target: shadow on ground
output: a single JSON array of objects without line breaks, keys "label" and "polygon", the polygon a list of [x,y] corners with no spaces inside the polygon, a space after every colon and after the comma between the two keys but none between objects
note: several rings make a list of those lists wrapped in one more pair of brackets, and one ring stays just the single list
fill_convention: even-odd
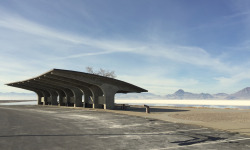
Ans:
[{"label": "shadow on ground", "polygon": [[[188,110],[183,110],[177,109],[173,109],[159,108],[150,108],[150,112],[177,112],[190,111]],[[125,111],[140,112],[144,112],[147,110],[145,109],[147,108],[143,107],[140,108],[131,106],[127,108],[126,109]],[[117,110],[119,110],[118,108]]]}]

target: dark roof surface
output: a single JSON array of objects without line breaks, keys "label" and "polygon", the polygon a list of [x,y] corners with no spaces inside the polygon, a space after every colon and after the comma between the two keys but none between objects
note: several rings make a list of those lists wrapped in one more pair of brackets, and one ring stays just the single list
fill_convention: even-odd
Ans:
[{"label": "dark roof surface", "polygon": [[[148,91],[144,89],[129,83],[119,80],[111,78],[93,74],[82,72],[68,70],[58,69],[52,69],[52,70],[33,78],[21,81],[5,84],[7,85],[27,89],[35,89],[33,90],[42,89],[49,89],[48,83],[51,82],[52,86],[53,84],[55,89],[66,88],[70,86],[73,87],[78,87],[83,86],[88,87],[92,85],[96,86],[100,86],[104,84],[107,84],[113,86],[118,87],[118,89],[117,93],[126,93],[135,92],[139,93],[142,92],[146,92]],[[36,81],[39,82],[40,86],[37,86],[37,83],[35,84]],[[43,81],[48,79],[48,82]],[[45,88],[42,87],[47,87]]]}]

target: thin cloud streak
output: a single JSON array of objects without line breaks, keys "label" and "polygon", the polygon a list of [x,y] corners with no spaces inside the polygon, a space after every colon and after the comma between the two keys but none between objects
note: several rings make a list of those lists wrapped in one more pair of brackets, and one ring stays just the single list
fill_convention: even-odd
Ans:
[{"label": "thin cloud streak", "polygon": [[60,32],[44,26],[42,26],[32,22],[19,17],[9,16],[7,17],[0,17],[1,18],[0,23],[0,27],[8,28],[9,29],[24,32],[30,34],[36,35],[48,38],[52,38],[69,42],[73,44],[81,44],[101,49],[105,49],[113,51],[131,51],[135,49],[131,47],[118,47],[120,46],[119,42],[108,41],[104,40],[95,40],[87,37],[68,34]]},{"label": "thin cloud streak", "polygon": [[55,60],[62,60],[67,59],[78,58],[88,56],[102,55],[107,54],[113,53],[115,51],[103,51],[105,52],[101,52],[89,53],[85,53],[73,55],[67,56],[65,57],[53,58]]},{"label": "thin cloud streak", "polygon": [[[190,88],[199,84],[199,81],[194,79],[185,78],[177,80],[178,79],[166,78],[162,78],[157,76],[157,75],[152,74],[148,74],[145,76],[136,76],[138,77],[133,76],[123,75],[119,76],[119,79],[130,82],[143,87],[147,87],[148,91],[152,93],[156,93],[162,95],[168,94],[166,93],[168,92],[174,92],[173,89],[175,90],[181,88]],[[172,90],[169,90],[170,86]]]},{"label": "thin cloud streak", "polygon": [[241,82],[239,81],[250,79],[250,71],[246,71],[244,72],[238,73],[230,77],[219,77],[214,79],[217,80],[218,80],[220,85],[220,86],[229,87],[227,86],[232,86],[238,82]]},{"label": "thin cloud streak", "polygon": [[[65,56],[67,57],[61,56],[57,59],[65,59],[78,58],[88,56],[98,55],[102,55],[120,52],[132,53],[141,55],[171,60],[171,61],[184,63],[193,65],[201,67],[206,67],[220,72],[224,72],[236,76],[236,77],[241,75],[234,72],[245,70],[245,68],[237,67],[233,67],[228,65],[224,63],[218,58],[213,58],[207,51],[203,49],[198,47],[184,46],[166,46],[163,44],[151,44],[140,42],[125,41],[113,40],[93,39],[85,36],[79,36],[67,33],[64,33],[32,22],[20,17],[4,15],[0,17],[0,27],[21,32],[28,34],[39,36],[46,38],[65,41],[70,43],[73,45],[86,45],[94,49],[96,51],[85,53],[81,53]],[[227,81],[227,79],[222,77],[217,78],[222,84],[223,81]],[[237,82],[246,78],[241,77]]]},{"label": "thin cloud streak", "polygon": [[[222,70],[227,72],[231,72],[232,68],[227,66],[221,62],[217,59],[211,58],[209,54],[204,50],[200,48],[196,47],[188,47],[178,46],[171,48],[167,47],[163,47],[151,45],[147,46],[142,46],[133,44],[134,47],[128,47],[128,45],[121,42],[115,41],[104,41],[95,40],[84,37],[78,37],[64,34],[41,27],[29,22],[25,21],[21,21],[22,26],[26,26],[26,29],[18,27],[14,29],[20,29],[29,33],[31,32],[39,35],[48,37],[52,38],[56,38],[74,43],[75,44],[82,44],[90,46],[95,48],[104,50],[104,52],[87,53],[71,55],[67,57],[64,57],[64,59],[71,58],[83,57],[84,56],[99,55],[117,52],[125,52],[138,53],[144,55],[163,57],[176,61],[187,63],[200,66],[206,66],[211,67],[217,70]],[[33,30],[27,30],[31,28]],[[128,43],[130,42],[125,42]]]},{"label": "thin cloud streak", "polygon": [[[219,60],[220,59],[213,58],[203,49],[198,47],[178,46],[174,46],[170,47],[161,45],[150,45],[146,43],[141,43],[137,42],[137,43],[129,41],[124,42],[116,41],[100,40],[96,40],[82,36],[77,36],[69,34],[62,33],[46,27],[36,24],[32,22],[19,17],[7,16],[9,17],[3,16],[0,21],[0,26],[6,28],[19,31],[44,37],[49,38],[53,38],[69,42],[73,44],[83,44],[94,48],[103,50],[103,52],[81,53],[59,58],[60,59],[66,59],[82,57],[86,56],[101,55],[111,53],[119,52],[123,52],[138,53],[138,54],[165,58],[174,61],[186,63],[198,66],[209,67],[218,71],[224,71],[230,73],[236,72],[231,67],[226,65]],[[131,46],[127,45],[131,44]]]}]

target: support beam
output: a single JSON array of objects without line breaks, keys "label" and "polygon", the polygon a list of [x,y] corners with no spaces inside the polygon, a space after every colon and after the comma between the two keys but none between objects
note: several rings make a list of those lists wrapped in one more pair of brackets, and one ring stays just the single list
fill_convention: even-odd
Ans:
[{"label": "support beam", "polygon": [[31,85],[26,83],[27,82],[19,82],[21,83],[17,83],[16,86],[29,88],[30,89],[38,91],[41,91],[42,94],[41,101],[43,100],[43,105],[48,105],[48,97],[50,97],[50,93],[44,89],[42,88],[35,87]]},{"label": "support beam", "polygon": [[[115,103],[114,97],[116,93],[123,93],[136,92],[138,93],[143,92],[147,92],[147,90],[141,88],[126,82],[98,75],[81,72],[66,70],[58,69],[54,69],[47,72],[37,77],[23,81],[12,83],[6,84],[8,85],[17,87],[22,88],[36,92],[38,96],[38,104],[48,105],[48,103],[53,105],[57,105],[58,101],[57,97],[59,96],[59,105],[69,105],[69,102],[76,107],[81,107],[83,103],[83,93],[84,95],[84,107],[88,107],[93,104],[92,108],[96,108],[113,109],[114,107],[114,101]],[[91,97],[92,101],[88,99]]]},{"label": "support beam", "polygon": [[[33,82],[34,81],[29,81],[27,82],[22,83],[29,86],[30,86],[30,87],[42,89],[48,92],[49,94],[49,96],[46,96],[47,98],[47,100],[48,104],[53,105],[58,105],[57,100],[57,96],[58,96],[57,92],[53,89],[47,87]],[[46,98],[43,98],[45,99],[46,99]]]},{"label": "support beam", "polygon": [[82,97],[83,93],[82,92],[79,88],[72,86],[68,84],[62,83],[62,82],[55,79],[46,78],[42,78],[42,80],[49,82],[51,84],[59,86],[64,87],[71,90],[73,92],[74,98],[73,96],[74,107],[82,107]]},{"label": "support beam", "polygon": [[[91,95],[92,97],[93,93],[90,89],[90,87],[94,86],[96,85],[92,85],[87,83],[80,82],[77,80],[67,78],[59,76],[53,75],[47,75],[42,78],[44,79],[50,79],[54,81],[56,81],[72,86],[80,89],[84,95],[84,100],[85,98],[84,105],[86,105],[82,107],[84,107],[89,105],[89,99]],[[97,86],[96,88],[98,88]]]},{"label": "support beam", "polygon": [[104,83],[101,87],[102,91],[103,89],[104,95],[104,109],[114,109],[115,105],[114,107],[115,98],[115,95],[116,93],[119,89],[116,87],[111,85],[105,84]]},{"label": "support beam", "polygon": [[103,93],[101,89],[96,86],[93,86],[89,87],[92,93],[93,93],[93,98],[92,96],[93,100],[93,108],[102,108],[103,104],[101,101],[101,97],[103,97]]},{"label": "support beam", "polygon": [[[63,106],[63,98],[66,97],[66,92],[65,92],[57,87],[57,86],[50,85],[50,84],[39,81],[39,79],[34,79],[33,81],[29,81],[34,85],[35,85],[43,87],[47,89],[51,89],[56,92],[56,96],[57,95],[55,99],[56,99],[56,102],[53,102],[52,106],[53,105],[58,105],[59,102],[60,107],[61,106]],[[57,96],[59,96],[59,101],[58,103],[57,100]],[[52,94],[55,95],[55,93],[51,93],[52,96]]]},{"label": "support beam", "polygon": [[46,75],[46,77],[56,79],[60,79],[64,81],[64,82],[67,81],[72,85],[72,84],[77,87],[79,87],[79,83],[80,83],[85,86],[89,86],[88,87],[92,93],[93,97],[92,95],[93,104],[93,108],[102,108],[105,100],[103,93],[102,89],[100,87],[101,84],[97,84],[97,82],[92,82],[91,84],[91,80],[81,79],[81,78],[77,76],[78,77],[74,77],[71,75],[65,75],[61,73],[54,73],[51,75]]},{"label": "support beam", "polygon": [[35,80],[43,83],[51,87],[53,87],[57,89],[59,89],[63,92],[65,96],[64,96],[61,98],[59,98],[59,105],[62,106],[69,106],[70,101],[71,97],[75,96],[74,95],[73,92],[69,89],[63,86],[60,86],[55,83],[51,82],[51,80],[48,80],[44,78],[40,78]]},{"label": "support beam", "polygon": [[43,95],[41,91],[39,90],[34,89],[19,85],[19,86],[16,84],[12,84],[11,86],[24,89],[32,91],[36,93],[38,97],[37,103],[38,105],[42,105],[41,99]]}]

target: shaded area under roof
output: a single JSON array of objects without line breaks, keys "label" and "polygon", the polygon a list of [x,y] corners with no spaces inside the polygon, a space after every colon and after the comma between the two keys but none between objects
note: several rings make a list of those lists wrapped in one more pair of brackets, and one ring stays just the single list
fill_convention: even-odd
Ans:
[{"label": "shaded area under roof", "polygon": [[126,82],[119,80],[111,78],[93,74],[68,70],[57,69],[53,69],[39,76],[29,79],[22,81],[15,82],[6,84],[6,85],[20,88],[28,90],[35,92],[38,96],[38,104],[49,105],[47,104],[56,105],[73,105],[76,107],[88,107],[110,109],[114,109],[114,95],[117,93],[130,93],[134,92],[138,93],[143,92],[147,92],[147,90]]}]

